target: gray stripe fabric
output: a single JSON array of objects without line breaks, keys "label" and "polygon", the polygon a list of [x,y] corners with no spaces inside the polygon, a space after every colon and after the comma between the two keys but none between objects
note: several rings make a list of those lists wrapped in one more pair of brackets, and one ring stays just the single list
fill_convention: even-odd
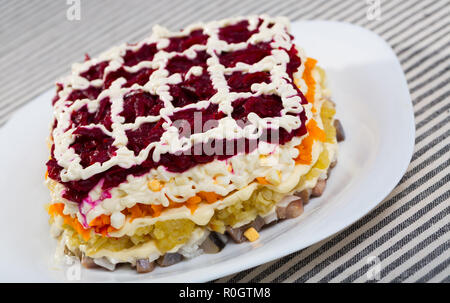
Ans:
[{"label": "gray stripe fabric", "polygon": [[[227,1],[195,0],[156,1],[134,0],[121,1],[81,0],[81,21],[69,21],[65,16],[69,6],[65,0],[8,1],[0,0],[0,65],[1,69],[0,104],[0,126],[4,124],[17,109],[52,86],[57,78],[68,73],[71,62],[82,61],[85,51],[94,55],[121,42],[133,42],[148,35],[156,22],[175,30],[198,20],[206,21],[237,15],[255,14],[286,15],[293,21],[303,19],[320,19],[350,22],[364,27],[382,36],[392,47],[399,58],[405,72],[413,102],[416,126],[416,141],[415,152],[405,175],[389,196],[369,214],[346,229],[314,245],[280,259],[216,280],[222,282],[364,282],[372,281],[391,282],[450,282],[450,101],[449,97],[450,65],[450,1],[350,0],[313,1],[303,0],[276,1],[264,0],[260,1],[232,0]],[[367,14],[378,1],[381,5],[380,20],[370,20]],[[373,268],[379,269],[379,275],[373,275]]]}]

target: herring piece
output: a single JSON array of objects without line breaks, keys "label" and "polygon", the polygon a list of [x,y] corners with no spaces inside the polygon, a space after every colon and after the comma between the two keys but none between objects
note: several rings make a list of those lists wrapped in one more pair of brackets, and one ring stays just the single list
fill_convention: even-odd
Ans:
[{"label": "herring piece", "polygon": [[260,216],[258,215],[253,222],[250,223],[250,226],[247,226],[247,229],[251,227],[255,228],[256,231],[260,231],[261,229],[265,224],[265,223],[264,219]]},{"label": "herring piece", "polygon": [[338,142],[344,141],[345,139],[345,133],[344,131],[341,123],[340,120],[336,119],[333,124],[336,130],[336,138]]},{"label": "herring piece", "polygon": [[278,207],[287,207],[291,202],[299,199],[299,197],[295,195],[286,195],[275,205]]},{"label": "herring piece", "polygon": [[326,179],[320,179],[319,181],[318,179],[316,186],[312,189],[311,194],[312,197],[318,197],[322,195],[325,189],[327,181]]},{"label": "herring piece", "polygon": [[245,241],[246,240],[244,236],[243,235],[244,230],[241,228],[235,228],[227,227],[226,230],[226,232],[235,243],[241,243]]},{"label": "herring piece", "polygon": [[277,223],[276,222],[278,219],[276,212],[277,211],[273,211],[263,217],[264,221],[266,226],[273,223]]},{"label": "herring piece", "polygon": [[211,232],[207,238],[205,240],[200,246],[200,248],[205,252],[203,253],[212,254],[217,253],[221,251],[225,246],[228,240],[226,236],[216,232]]},{"label": "herring piece", "polygon": [[303,212],[303,202],[300,198],[299,200],[292,201],[288,206],[286,210],[286,217],[287,219],[299,217]]},{"label": "herring piece", "polygon": [[276,207],[276,211],[278,219],[288,219],[297,217],[301,214],[303,213],[303,202],[301,198],[296,197],[296,199],[294,200],[290,200],[289,204],[285,205],[279,205]]},{"label": "herring piece", "polygon": [[297,197],[302,199],[304,205],[306,205],[309,201],[311,194],[311,189],[306,189],[299,192],[295,192],[294,195]]},{"label": "herring piece", "polygon": [[156,260],[158,261],[156,261],[159,266],[164,267],[172,265],[182,261],[183,257],[181,254],[177,253],[167,253],[165,254]]},{"label": "herring piece", "polygon": [[235,228],[227,227],[226,230],[227,233],[235,243],[241,243],[247,240],[247,239],[244,235],[245,231],[252,227],[257,231],[259,231],[265,224],[265,222],[263,218],[258,215],[255,219],[255,220],[245,225]]},{"label": "herring piece", "polygon": [[139,273],[147,273],[153,271],[155,267],[155,263],[154,261],[150,262],[149,259],[138,259],[136,262],[136,271]]}]

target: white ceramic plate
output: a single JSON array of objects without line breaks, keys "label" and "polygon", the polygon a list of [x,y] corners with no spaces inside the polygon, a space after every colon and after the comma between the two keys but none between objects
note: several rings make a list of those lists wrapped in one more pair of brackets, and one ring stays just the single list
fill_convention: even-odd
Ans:
[{"label": "white ceramic plate", "polygon": [[[310,202],[301,217],[283,222],[262,231],[260,239],[256,242],[237,245],[231,243],[221,253],[214,255],[205,255],[165,268],[158,268],[152,273],[138,275],[128,267],[120,268],[114,272],[81,269],[81,281],[201,282],[219,278],[281,257],[311,245],[343,229],[366,214],[388,195],[403,175],[408,165],[413,151],[415,132],[412,106],[405,78],[397,58],[391,49],[380,37],[364,29],[348,24],[318,21],[292,23],[292,32],[299,46],[303,47],[308,55],[318,59],[320,65],[327,71],[334,101],[337,105],[337,115],[341,120],[347,136],[346,141],[340,144],[339,160],[323,196]],[[49,193],[43,182],[46,161],[48,156],[45,140],[48,134],[51,115],[50,101],[54,92],[53,88],[23,107],[0,131],[1,202],[0,221],[1,240],[0,259],[0,281],[36,282],[55,281],[67,281],[67,274],[76,274],[77,267],[56,268],[53,262],[55,242],[49,235],[48,218],[43,205],[49,201]]]}]

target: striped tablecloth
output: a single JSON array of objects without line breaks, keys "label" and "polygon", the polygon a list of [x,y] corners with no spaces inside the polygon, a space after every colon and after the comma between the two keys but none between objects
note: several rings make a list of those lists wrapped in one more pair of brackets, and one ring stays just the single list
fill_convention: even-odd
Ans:
[{"label": "striped tablecloth", "polygon": [[395,189],[376,209],[343,231],[308,248],[271,262],[218,280],[220,282],[314,282],[369,281],[396,282],[431,281],[435,282],[450,281],[450,185],[450,151],[449,91],[450,67],[450,0],[435,1],[411,0],[393,1],[383,0],[255,1],[236,0],[220,1],[207,0],[147,1],[132,0],[118,1],[80,0],[80,19],[71,9],[79,0],[42,1],[11,1],[1,0],[0,19],[0,127],[20,107],[52,86],[56,78],[68,73],[71,62],[82,61],[85,52],[95,54],[124,41],[133,42],[148,35],[156,22],[174,30],[199,20],[204,21],[238,15],[256,14],[285,15],[293,20],[308,19],[320,19],[346,21],[370,29],[384,38],[392,47],[399,58],[405,72],[414,106],[416,127],[415,151],[407,172]]}]

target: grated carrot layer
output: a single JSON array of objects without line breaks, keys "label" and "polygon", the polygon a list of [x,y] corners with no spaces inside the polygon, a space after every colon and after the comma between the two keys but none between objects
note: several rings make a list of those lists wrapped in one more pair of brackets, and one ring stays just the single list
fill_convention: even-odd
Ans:
[{"label": "grated carrot layer", "polygon": [[301,144],[296,147],[299,151],[299,155],[295,160],[297,164],[303,164],[310,165],[312,161],[312,147],[315,140],[325,142],[326,138],[326,135],[324,131],[318,127],[317,122],[312,118],[306,125],[308,131],[308,135],[302,140]]},{"label": "grated carrot layer", "polygon": [[265,177],[257,177],[256,179],[258,183],[266,185],[270,184]]},{"label": "grated carrot layer", "polygon": [[50,216],[54,217],[55,215],[59,215],[63,218],[64,222],[64,224],[66,224],[72,227],[77,233],[81,235],[84,240],[87,241],[90,239],[90,229],[85,229],[82,225],[77,219],[63,213],[64,207],[65,207],[63,203],[58,203],[54,204],[51,204],[48,208],[48,212]]},{"label": "grated carrot layer", "polygon": [[[314,104],[315,93],[316,87],[316,82],[312,76],[312,72],[315,67],[318,61],[312,58],[307,58],[306,62],[305,63],[305,69],[302,77],[306,84],[308,88],[307,92],[305,96],[308,102],[312,104]],[[316,111],[313,105],[312,110],[313,112],[317,112]]]}]

